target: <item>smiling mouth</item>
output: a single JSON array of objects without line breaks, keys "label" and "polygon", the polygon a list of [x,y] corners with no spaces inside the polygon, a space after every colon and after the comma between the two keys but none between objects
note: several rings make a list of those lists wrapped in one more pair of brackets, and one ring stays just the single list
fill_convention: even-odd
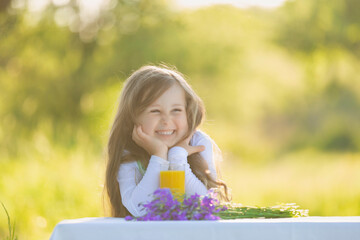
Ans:
[{"label": "smiling mouth", "polygon": [[174,134],[175,130],[162,130],[160,131],[155,131],[156,133],[160,135],[167,136]]}]

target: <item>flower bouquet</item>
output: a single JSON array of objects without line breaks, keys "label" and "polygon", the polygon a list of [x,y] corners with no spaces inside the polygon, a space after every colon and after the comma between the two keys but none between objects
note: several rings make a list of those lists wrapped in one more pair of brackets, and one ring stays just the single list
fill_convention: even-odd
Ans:
[{"label": "flower bouquet", "polygon": [[136,218],[129,216],[125,217],[125,220],[152,221],[167,220],[217,220],[222,219],[215,214],[221,211],[225,211],[226,207],[220,205],[218,200],[213,197],[210,192],[207,196],[202,196],[195,194],[189,197],[179,201],[179,197],[174,198],[169,188],[165,188],[156,190],[153,195],[154,199],[150,202],[145,204],[141,204],[146,211],[146,215]]},{"label": "flower bouquet", "polygon": [[145,210],[146,214],[137,218],[130,216],[125,217],[125,220],[150,221],[175,220],[214,220],[227,219],[250,218],[279,218],[300,217],[304,217],[308,216],[308,210],[302,210],[295,204],[283,204],[271,207],[252,207],[234,203],[230,203],[220,204],[220,201],[216,197],[216,193],[210,189],[206,196],[202,196],[195,194],[187,198],[183,197],[182,202],[179,197],[174,198],[169,188],[165,188],[156,190],[153,195],[154,197],[152,201],[144,204],[141,204]]}]

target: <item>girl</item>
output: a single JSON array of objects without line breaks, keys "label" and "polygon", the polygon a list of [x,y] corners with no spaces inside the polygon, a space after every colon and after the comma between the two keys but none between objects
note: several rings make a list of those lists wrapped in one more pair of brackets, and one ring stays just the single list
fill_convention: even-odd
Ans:
[{"label": "girl", "polygon": [[187,83],[181,74],[167,68],[152,66],[145,66],[134,72],[127,80],[123,88],[117,113],[111,129],[107,150],[108,158],[106,170],[105,190],[109,198],[111,209],[111,217],[124,217],[130,214],[137,217],[145,214],[138,203],[151,201],[151,195],[159,186],[160,166],[175,163],[185,164],[185,187],[186,195],[198,194],[202,195],[206,194],[208,189],[215,187],[223,187],[227,199],[227,187],[218,177],[215,164],[213,149],[217,149],[216,144],[203,132],[196,130],[204,118],[205,110],[201,100]]}]

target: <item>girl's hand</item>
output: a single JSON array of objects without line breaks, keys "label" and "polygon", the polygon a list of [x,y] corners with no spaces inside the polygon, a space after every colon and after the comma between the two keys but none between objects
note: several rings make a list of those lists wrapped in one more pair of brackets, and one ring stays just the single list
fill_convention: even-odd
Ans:
[{"label": "girl's hand", "polygon": [[201,145],[197,146],[192,146],[190,145],[190,141],[192,137],[195,132],[193,132],[185,139],[176,144],[175,146],[179,146],[184,148],[188,153],[189,156],[195,153],[204,151],[205,150],[205,146]]},{"label": "girl's hand", "polygon": [[132,134],[132,138],[135,142],[138,145],[144,149],[151,155],[155,155],[162,158],[166,160],[167,158],[168,147],[161,141],[158,139],[154,137],[152,137],[147,134],[143,132],[141,125],[137,126],[134,126],[133,132]]}]

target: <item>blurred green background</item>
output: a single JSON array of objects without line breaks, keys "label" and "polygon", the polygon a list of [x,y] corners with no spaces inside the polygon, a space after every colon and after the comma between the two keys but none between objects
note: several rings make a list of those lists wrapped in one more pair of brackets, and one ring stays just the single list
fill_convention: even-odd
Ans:
[{"label": "blurred green background", "polygon": [[[16,233],[20,239],[48,239],[55,225],[63,219],[104,216],[102,201],[102,188],[105,168],[104,153],[109,129],[123,82],[130,73],[143,65],[164,63],[175,66],[188,77],[189,82],[204,101],[207,109],[207,119],[202,127],[217,143],[223,151],[222,176],[232,190],[233,201],[249,205],[267,206],[282,202],[296,202],[303,208],[309,209],[312,216],[339,216],[360,215],[360,2],[356,0],[308,0],[288,1],[280,7],[272,9],[250,8],[244,9],[223,5],[219,5],[195,9],[177,9],[172,2],[163,0],[108,0],[96,8],[85,1],[65,0],[42,1],[30,0],[3,0],[0,6],[0,201],[4,203],[16,225]],[[0,210],[0,239],[8,234],[6,212]]]}]

